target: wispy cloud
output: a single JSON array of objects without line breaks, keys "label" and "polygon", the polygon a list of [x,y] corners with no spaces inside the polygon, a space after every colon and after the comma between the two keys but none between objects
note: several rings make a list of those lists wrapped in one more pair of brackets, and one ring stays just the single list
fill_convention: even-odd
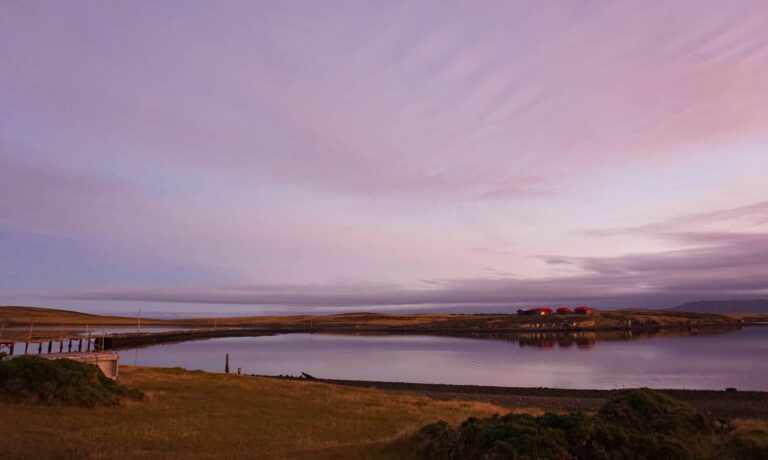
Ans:
[{"label": "wispy cloud", "polygon": [[[62,292],[73,298],[316,306],[493,304],[581,300],[605,303],[662,305],[694,297],[761,293],[768,219],[765,178],[768,138],[768,10],[764,2],[672,1],[649,8],[646,2],[573,3],[512,2],[482,5],[449,1],[365,3],[343,2],[195,3],[180,9],[168,3],[9,2],[0,12],[0,220],[3,289],[18,285],[39,293]],[[77,277],[62,276],[60,267],[70,267]]]}]

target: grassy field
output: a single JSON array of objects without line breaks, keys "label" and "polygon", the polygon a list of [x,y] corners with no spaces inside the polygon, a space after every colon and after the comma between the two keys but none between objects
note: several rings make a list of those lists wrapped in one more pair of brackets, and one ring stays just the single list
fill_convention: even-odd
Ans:
[{"label": "grassy field", "polygon": [[[332,458],[379,459],[408,458],[411,453],[405,440],[422,427],[438,420],[444,420],[454,426],[471,416],[480,417],[509,413],[511,409],[481,402],[432,399],[408,393],[344,387],[309,381],[292,381],[170,369],[123,366],[120,383],[142,390],[148,397],[143,401],[129,401],[120,406],[91,408],[0,403],[0,458],[26,459],[111,458],[151,459],[158,458]],[[768,421],[748,419],[733,421],[737,433],[768,446]],[[542,415],[542,411],[535,408],[518,408],[512,412]]]},{"label": "grassy field", "polygon": [[0,403],[0,458],[209,458],[386,458],[389,454],[382,453],[381,447],[401,436],[413,432],[425,424],[442,419],[454,424],[470,416],[485,416],[509,411],[490,404],[466,401],[437,401],[421,396],[368,389],[339,387],[315,382],[289,381],[168,369],[123,366],[119,382],[141,389],[149,396],[146,402],[131,402],[119,407],[85,408]]}]

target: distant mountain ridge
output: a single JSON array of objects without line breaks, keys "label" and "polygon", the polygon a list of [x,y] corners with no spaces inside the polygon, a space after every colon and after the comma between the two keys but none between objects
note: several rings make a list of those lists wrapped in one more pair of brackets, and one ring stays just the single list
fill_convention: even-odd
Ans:
[{"label": "distant mountain ridge", "polygon": [[750,300],[736,300],[714,301],[703,301],[689,302],[670,309],[674,311],[680,311],[696,313],[768,313],[768,299],[752,299]]}]

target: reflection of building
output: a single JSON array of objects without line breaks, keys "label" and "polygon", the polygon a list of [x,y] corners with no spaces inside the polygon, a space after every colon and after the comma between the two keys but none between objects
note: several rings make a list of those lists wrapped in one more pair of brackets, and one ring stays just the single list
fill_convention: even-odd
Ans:
[{"label": "reflection of building", "polygon": [[543,349],[547,349],[554,348],[556,343],[558,348],[567,349],[571,348],[574,344],[581,349],[587,349],[591,348],[595,345],[597,335],[593,332],[555,333],[528,333],[520,334],[518,341],[520,347],[530,346]]}]

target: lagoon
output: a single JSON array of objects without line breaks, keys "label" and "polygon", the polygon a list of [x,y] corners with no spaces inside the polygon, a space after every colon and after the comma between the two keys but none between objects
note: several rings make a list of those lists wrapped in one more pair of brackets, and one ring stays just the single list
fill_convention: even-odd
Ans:
[{"label": "lagoon", "polygon": [[160,345],[120,351],[121,363],[223,372],[227,353],[230,358],[230,368],[234,373],[239,367],[243,373],[265,375],[298,375],[305,372],[319,378],[382,381],[502,386],[592,389],[610,389],[636,387],[722,390],[729,387],[745,390],[768,391],[768,327],[749,327],[718,334],[690,335],[673,335],[627,340],[602,340],[598,334],[560,337],[513,335],[507,337],[477,338],[424,335],[395,335],[283,334],[254,337],[230,337]]}]

